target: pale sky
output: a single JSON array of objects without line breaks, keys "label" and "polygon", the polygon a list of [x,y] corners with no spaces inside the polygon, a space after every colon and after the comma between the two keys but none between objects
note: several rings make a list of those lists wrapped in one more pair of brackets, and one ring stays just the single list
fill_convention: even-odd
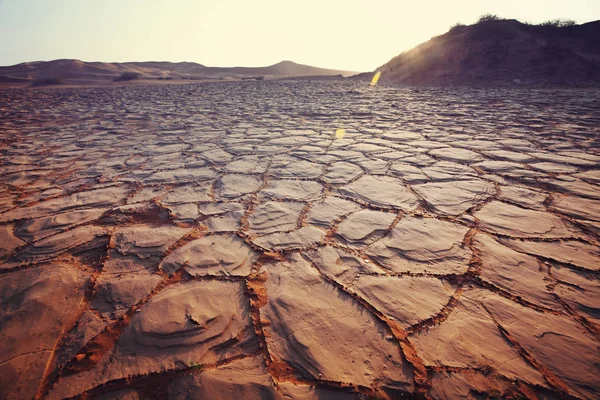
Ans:
[{"label": "pale sky", "polygon": [[192,61],[211,66],[266,66],[285,60],[327,68],[361,71],[373,70],[401,52],[444,32],[456,22],[471,24],[482,14],[490,12],[503,17],[538,23],[549,19],[568,18],[581,23],[600,19],[600,0],[310,0],[41,0],[0,0],[0,65],[12,65],[20,62],[69,58],[91,61],[119,62],[128,61]]}]

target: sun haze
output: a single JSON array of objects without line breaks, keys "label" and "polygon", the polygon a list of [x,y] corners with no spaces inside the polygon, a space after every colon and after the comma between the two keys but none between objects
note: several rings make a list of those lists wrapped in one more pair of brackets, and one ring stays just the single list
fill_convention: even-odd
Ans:
[{"label": "sun haze", "polygon": [[126,61],[192,61],[211,66],[264,66],[287,60],[328,68],[362,71],[372,70],[399,53],[444,32],[456,22],[473,23],[480,14],[489,13],[535,23],[558,18],[570,18],[580,23],[600,19],[600,2],[581,0],[566,2],[562,0],[525,1],[519,0],[485,1],[471,0],[413,2],[394,0],[359,1],[355,0],[307,0],[296,2],[273,0],[246,1],[242,0],[205,1],[187,0],[114,0],[92,1],[70,0],[0,0],[0,65],[10,65],[27,61],[73,58],[89,61],[121,62]]}]

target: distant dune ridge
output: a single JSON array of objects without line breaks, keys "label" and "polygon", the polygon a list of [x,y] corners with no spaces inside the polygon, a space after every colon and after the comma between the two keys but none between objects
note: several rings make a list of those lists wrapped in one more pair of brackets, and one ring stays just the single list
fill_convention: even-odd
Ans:
[{"label": "distant dune ridge", "polygon": [[600,85],[600,21],[590,22],[585,24],[560,27],[556,26],[524,24],[516,20],[489,20],[468,26],[458,25],[447,32],[395,57],[379,69],[382,73],[382,81],[399,84],[416,85],[516,85],[523,84],[568,86],[573,85],[596,86]]},{"label": "distant dune ridge", "polygon": [[289,61],[285,61],[266,67],[208,67],[194,62],[129,62],[121,63],[87,62],[71,59],[60,59],[62,60],[30,62],[0,68],[0,82],[33,81],[46,78],[55,78],[63,80],[84,81],[112,81],[124,73],[138,73],[142,78],[199,79],[238,79],[252,77],[279,78],[286,77],[352,75],[357,72],[319,68],[300,64]]}]

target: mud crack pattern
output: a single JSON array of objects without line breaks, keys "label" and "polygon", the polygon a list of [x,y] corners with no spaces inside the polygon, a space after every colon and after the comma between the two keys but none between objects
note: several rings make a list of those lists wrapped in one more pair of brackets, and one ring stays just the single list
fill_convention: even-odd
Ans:
[{"label": "mud crack pattern", "polygon": [[[273,82],[226,82],[209,84],[0,91],[0,390],[3,398],[326,398],[454,398],[458,397],[555,398],[596,398],[600,396],[600,129],[600,91],[367,88],[352,82]],[[336,129],[345,129],[343,139],[335,136]]]}]

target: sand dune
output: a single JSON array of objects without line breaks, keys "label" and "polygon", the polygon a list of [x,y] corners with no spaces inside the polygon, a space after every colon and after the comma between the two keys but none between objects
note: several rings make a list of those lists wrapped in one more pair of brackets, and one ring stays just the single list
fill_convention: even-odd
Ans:
[{"label": "sand dune", "polygon": [[201,64],[190,62],[128,62],[122,63],[88,62],[70,59],[49,61],[28,62],[6,67],[0,67],[0,82],[13,82],[17,80],[33,80],[45,78],[54,78],[72,81],[111,81],[123,73],[138,73],[142,78],[201,79],[236,79],[252,77],[279,78],[286,77],[352,75],[356,72],[320,68],[306,65],[298,64],[291,61],[284,61],[267,67],[208,67]]},{"label": "sand dune", "polygon": [[414,85],[459,85],[536,84],[560,86],[567,85],[600,85],[600,21],[567,27],[540,26],[524,24],[516,20],[493,20],[469,26],[459,26],[412,49],[399,55],[381,67],[382,79],[389,82]]}]

